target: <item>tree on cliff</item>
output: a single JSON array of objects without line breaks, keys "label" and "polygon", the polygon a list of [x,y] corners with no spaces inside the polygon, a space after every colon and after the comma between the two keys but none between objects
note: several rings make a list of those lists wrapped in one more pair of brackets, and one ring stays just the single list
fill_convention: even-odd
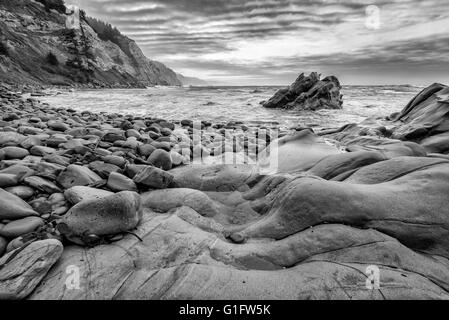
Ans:
[{"label": "tree on cliff", "polygon": [[88,23],[97,34],[102,41],[110,41],[120,46],[119,39],[119,38],[123,36],[119,30],[111,25],[100,20],[93,18],[89,17],[86,19]]}]

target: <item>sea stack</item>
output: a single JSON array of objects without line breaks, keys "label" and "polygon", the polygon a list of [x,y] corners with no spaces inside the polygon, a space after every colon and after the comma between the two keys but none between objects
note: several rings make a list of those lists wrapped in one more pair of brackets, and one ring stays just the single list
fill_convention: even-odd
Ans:
[{"label": "sea stack", "polygon": [[340,93],[341,87],[339,80],[334,76],[329,76],[321,80],[319,74],[313,71],[309,76],[305,76],[302,72],[293,84],[288,87],[281,89],[275,93],[275,95],[266,102],[262,103],[265,108],[276,108],[291,109],[308,110],[331,109],[341,109],[343,103],[342,94]]}]

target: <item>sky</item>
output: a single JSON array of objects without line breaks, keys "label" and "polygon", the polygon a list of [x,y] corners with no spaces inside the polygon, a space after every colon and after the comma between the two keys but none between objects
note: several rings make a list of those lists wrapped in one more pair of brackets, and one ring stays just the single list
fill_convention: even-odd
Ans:
[{"label": "sky", "polygon": [[399,84],[428,85],[435,82],[449,83],[449,0],[230,0],[66,0],[66,4],[76,4],[86,11],[88,15],[104,20],[115,26],[124,34],[135,40],[149,59],[160,61],[183,75],[197,77],[214,84],[239,85],[288,85],[301,73],[316,71],[324,76],[336,75],[343,84]]}]

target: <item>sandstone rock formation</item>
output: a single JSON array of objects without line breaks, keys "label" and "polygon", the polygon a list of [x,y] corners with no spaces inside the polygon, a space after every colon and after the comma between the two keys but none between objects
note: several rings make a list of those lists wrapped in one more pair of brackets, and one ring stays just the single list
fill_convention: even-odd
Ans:
[{"label": "sandstone rock formation", "polygon": [[277,91],[274,96],[262,105],[267,108],[279,108],[305,110],[332,109],[341,109],[343,101],[342,96],[340,92],[341,86],[337,78],[333,76],[330,76],[320,80],[320,75],[314,72],[307,76],[302,74],[297,78],[295,82],[288,87]]}]

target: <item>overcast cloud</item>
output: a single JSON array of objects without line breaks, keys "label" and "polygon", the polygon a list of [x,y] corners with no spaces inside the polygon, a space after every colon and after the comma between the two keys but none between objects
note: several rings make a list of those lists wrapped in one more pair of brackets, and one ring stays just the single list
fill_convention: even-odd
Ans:
[{"label": "overcast cloud", "polygon": [[[318,71],[326,75],[331,74],[337,75],[345,84],[413,84],[426,85],[433,82],[449,82],[449,0],[443,0],[277,0],[65,0],[70,4],[77,4],[91,16],[100,18],[116,26],[125,34],[136,41],[149,58],[162,62],[181,73],[211,81],[233,85],[252,84],[288,84],[301,72]],[[369,5],[376,5],[379,10],[380,23],[375,22],[376,8]]]}]

